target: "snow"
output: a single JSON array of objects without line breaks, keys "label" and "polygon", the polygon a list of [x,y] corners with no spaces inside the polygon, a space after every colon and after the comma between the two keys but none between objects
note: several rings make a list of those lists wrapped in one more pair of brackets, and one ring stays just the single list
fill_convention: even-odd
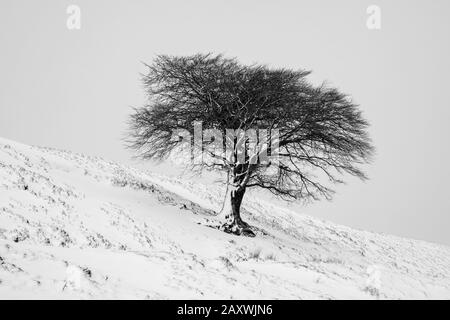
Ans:
[{"label": "snow", "polygon": [[140,170],[101,159],[53,149],[28,146],[0,138],[0,299],[65,299],[346,299],[450,299],[450,248],[442,245],[353,229],[294,212],[256,194],[247,194],[244,199],[243,218],[256,228],[257,237],[253,238],[230,235],[211,227],[217,223],[215,214],[222,206],[224,185],[203,183],[185,176],[166,176],[156,172]]}]

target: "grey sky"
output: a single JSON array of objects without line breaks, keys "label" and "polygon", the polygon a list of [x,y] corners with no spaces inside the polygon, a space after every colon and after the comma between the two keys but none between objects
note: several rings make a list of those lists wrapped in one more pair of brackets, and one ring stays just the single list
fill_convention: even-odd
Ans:
[{"label": "grey sky", "polygon": [[[145,70],[139,61],[150,62],[156,53],[187,54],[210,51],[238,57],[244,63],[260,62],[273,66],[313,69],[311,80],[318,82],[324,80],[350,94],[361,107],[372,125],[371,132],[377,151],[375,162],[367,169],[371,180],[365,183],[354,181],[340,188],[333,202],[323,202],[301,209],[306,213],[355,227],[450,244],[450,199],[448,195],[450,148],[448,141],[450,110],[449,94],[450,56],[450,2],[445,0],[425,1],[211,1],[61,1],[1,0],[0,8],[0,136],[26,143],[56,147],[127,162],[130,155],[120,140],[126,128],[125,122],[131,106],[139,106],[145,101],[138,75]],[[76,3],[81,9],[81,30],[68,30],[66,26],[66,7]],[[366,9],[371,3],[381,7],[381,30],[368,30],[366,26]]]}]

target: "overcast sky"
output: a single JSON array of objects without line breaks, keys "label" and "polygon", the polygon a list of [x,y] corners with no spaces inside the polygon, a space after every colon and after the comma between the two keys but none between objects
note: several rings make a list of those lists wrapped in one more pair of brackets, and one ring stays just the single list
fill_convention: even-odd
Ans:
[{"label": "overcast sky", "polygon": [[[25,143],[66,149],[130,163],[130,153],[124,149],[121,140],[126,129],[126,120],[132,106],[142,106],[144,97],[138,74],[145,71],[140,61],[151,62],[156,53],[184,55],[200,52],[215,52],[237,57],[244,63],[260,62],[270,65],[314,70],[310,78],[315,84],[325,80],[352,96],[371,123],[370,132],[377,150],[375,161],[367,170],[371,180],[364,183],[352,180],[346,185],[339,188],[333,202],[322,202],[300,209],[305,213],[355,227],[437,242],[450,244],[450,197],[449,193],[450,125],[449,77],[450,73],[450,1],[361,1],[301,1],[161,1],[0,0],[0,136]],[[369,30],[366,25],[368,5],[377,4],[381,10],[381,30]],[[73,3],[81,8],[81,30],[67,29],[67,7]]]}]

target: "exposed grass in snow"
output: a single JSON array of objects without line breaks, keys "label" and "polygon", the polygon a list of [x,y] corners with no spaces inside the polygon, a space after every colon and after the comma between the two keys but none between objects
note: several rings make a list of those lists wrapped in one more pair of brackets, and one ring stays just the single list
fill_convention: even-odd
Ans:
[{"label": "exposed grass in snow", "polygon": [[216,223],[214,214],[222,205],[223,187],[139,170],[97,158],[53,149],[32,147],[0,139],[0,298],[118,298],[169,299],[173,298],[296,299],[355,299],[450,298],[450,249],[446,246],[353,229],[299,214],[253,195],[246,195],[243,213],[245,219],[256,228],[257,238],[236,237],[210,227]]}]

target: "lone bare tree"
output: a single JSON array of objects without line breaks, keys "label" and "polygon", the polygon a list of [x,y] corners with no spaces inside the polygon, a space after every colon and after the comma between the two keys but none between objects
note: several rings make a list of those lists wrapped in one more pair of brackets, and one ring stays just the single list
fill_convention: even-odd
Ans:
[{"label": "lone bare tree", "polygon": [[[254,236],[250,226],[241,219],[240,208],[246,189],[254,187],[263,188],[284,199],[303,200],[324,198],[330,199],[334,192],[329,185],[343,182],[339,177],[345,173],[364,179],[368,179],[359,166],[370,161],[373,150],[367,131],[368,124],[357,107],[348,96],[326,85],[314,86],[305,79],[310,71],[269,68],[263,65],[242,65],[235,59],[226,58],[221,55],[199,54],[193,56],[179,57],[159,55],[148,68],[148,73],[143,75],[143,83],[149,98],[145,106],[135,109],[130,120],[130,146],[140,152],[140,156],[146,159],[165,159],[184,142],[174,137],[183,136],[193,140],[194,150],[203,151],[211,161],[197,161],[193,151],[190,163],[193,169],[219,170],[226,171],[228,178],[228,188],[227,205],[222,213],[223,221],[222,227],[226,232]],[[204,132],[199,141],[195,126],[199,122]],[[259,135],[248,134],[258,129]]]}]

